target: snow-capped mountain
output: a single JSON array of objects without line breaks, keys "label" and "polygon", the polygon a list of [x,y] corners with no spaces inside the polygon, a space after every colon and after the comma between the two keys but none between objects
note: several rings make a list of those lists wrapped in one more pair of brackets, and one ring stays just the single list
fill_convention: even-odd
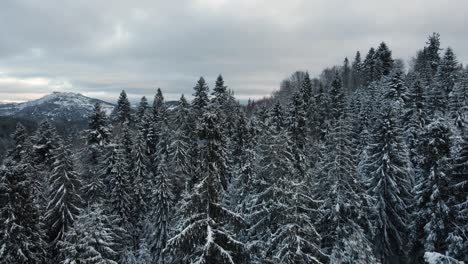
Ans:
[{"label": "snow-capped mountain", "polygon": [[100,102],[107,114],[110,115],[116,106],[114,105],[98,99],[90,98],[78,93],[62,92],[53,92],[53,93],[36,100],[22,103],[14,103],[0,104],[0,116],[11,116],[24,118],[38,121],[46,119],[54,123],[67,124],[79,124],[86,121],[96,102]]}]

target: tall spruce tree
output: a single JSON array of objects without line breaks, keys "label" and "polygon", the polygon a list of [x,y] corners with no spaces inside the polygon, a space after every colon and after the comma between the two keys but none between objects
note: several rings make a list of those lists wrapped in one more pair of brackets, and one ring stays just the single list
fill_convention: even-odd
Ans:
[{"label": "tall spruce tree", "polygon": [[409,201],[411,197],[412,178],[408,156],[401,135],[401,131],[394,114],[391,109],[382,113],[374,130],[368,150],[368,157],[364,164],[364,170],[368,178],[368,189],[369,193],[375,200],[374,225],[375,229],[374,246],[377,256],[381,263],[393,263],[404,262],[407,253],[406,249],[409,214]]},{"label": "tall spruce tree", "polygon": [[79,193],[81,185],[78,174],[74,168],[74,164],[69,146],[61,145],[55,152],[55,161],[52,165],[50,180],[50,186],[48,196],[48,201],[44,221],[52,255],[54,260],[56,256],[56,246],[58,241],[62,241],[67,230],[71,227],[78,216],[83,202]]},{"label": "tall spruce tree", "polygon": [[204,114],[199,132],[200,139],[202,140],[201,153],[202,158],[200,163],[203,179],[202,177],[191,193],[188,202],[182,206],[184,218],[179,225],[175,234],[172,238],[168,240],[167,249],[172,255],[173,261],[177,263],[241,263],[245,261],[246,254],[244,245],[236,239],[231,231],[225,228],[227,223],[237,226],[242,225],[243,219],[236,214],[223,207],[220,203],[223,194],[222,177],[221,172],[218,167],[219,162],[224,159],[224,154],[220,148],[222,135],[216,115],[208,112]]},{"label": "tall spruce tree", "polygon": [[128,100],[126,92],[123,89],[119,97],[117,104],[117,114],[119,122],[122,124],[126,122],[131,122],[131,108],[129,100]]}]

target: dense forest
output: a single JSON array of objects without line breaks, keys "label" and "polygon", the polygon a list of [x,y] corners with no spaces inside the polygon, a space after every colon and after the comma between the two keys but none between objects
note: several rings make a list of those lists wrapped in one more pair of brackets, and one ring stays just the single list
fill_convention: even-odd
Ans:
[{"label": "dense forest", "polygon": [[97,102],[86,129],[73,137],[58,132],[48,121],[42,121],[33,132],[18,123],[13,136],[15,144],[9,151],[0,168],[0,264],[27,263],[101,264],[124,263],[357,263],[460,263],[468,260],[468,70],[460,64],[451,48],[441,48],[439,34],[433,33],[405,70],[403,61],[393,58],[390,48],[383,42],[376,48],[370,48],[364,58],[357,52],[353,60],[344,59],[343,65],[325,69],[318,78],[310,78],[308,72],[297,72],[282,82],[281,89],[270,97],[243,105],[238,102],[220,74],[211,92],[203,77],[197,81],[191,102],[182,95],[176,107],[168,107],[159,88],[151,105],[144,96],[136,109],[132,107],[124,90],[119,96],[116,113],[108,117]]}]

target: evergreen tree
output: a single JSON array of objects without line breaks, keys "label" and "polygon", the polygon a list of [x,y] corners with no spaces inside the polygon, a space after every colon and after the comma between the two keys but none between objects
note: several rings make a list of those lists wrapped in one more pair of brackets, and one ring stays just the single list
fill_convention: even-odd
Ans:
[{"label": "evergreen tree", "polygon": [[66,231],[72,226],[78,215],[83,202],[80,197],[79,192],[81,185],[78,175],[74,168],[71,152],[68,146],[61,145],[55,152],[55,161],[52,166],[50,181],[51,186],[50,187],[48,197],[48,202],[44,220],[49,241],[53,255],[58,252],[55,252],[57,242],[63,240]]},{"label": "evergreen tree", "polygon": [[216,78],[216,83],[212,93],[213,98],[212,100],[213,104],[217,105],[218,107],[222,107],[226,104],[228,99],[228,95],[227,86],[224,85],[224,81],[222,76],[220,75]]},{"label": "evergreen tree", "polygon": [[149,106],[147,98],[144,96],[143,96],[140,101],[137,111],[136,115],[139,121],[141,121],[146,114],[149,108]]},{"label": "evergreen tree", "polygon": [[331,102],[330,115],[332,119],[332,120],[336,122],[343,114],[345,103],[345,99],[341,80],[339,76],[335,76],[335,78],[332,83],[331,85],[330,96]]},{"label": "evergreen tree", "polygon": [[344,60],[342,68],[341,77],[343,84],[344,90],[349,91],[350,91],[351,79],[351,67],[350,67],[348,58],[346,57]]},{"label": "evergreen tree", "polygon": [[58,242],[62,261],[63,264],[94,264],[98,263],[113,264],[118,264],[118,245],[116,241],[119,239],[112,226],[111,221],[107,215],[102,210],[99,205],[94,204],[89,207],[79,215],[74,224],[66,233],[64,240]]},{"label": "evergreen tree", "polygon": [[106,114],[102,109],[100,103],[96,103],[94,107],[93,111],[89,118],[88,128],[87,133],[87,145],[91,145],[95,144],[99,146],[104,146],[110,142],[111,134],[111,129],[108,123],[108,120]]},{"label": "evergreen tree", "polygon": [[325,148],[327,151],[319,163],[319,179],[314,187],[319,199],[325,201],[320,205],[319,230],[322,236],[322,250],[330,256],[330,263],[377,263],[372,251],[372,246],[366,233],[371,233],[371,228],[368,217],[371,200],[366,193],[364,186],[357,174],[357,167],[356,152],[353,148],[354,137],[348,120],[340,119],[336,126],[326,138]]},{"label": "evergreen tree", "polygon": [[131,108],[129,100],[128,100],[126,92],[123,89],[119,97],[117,104],[117,113],[119,122],[122,124],[126,122],[130,122],[131,120]]},{"label": "evergreen tree", "polygon": [[0,220],[1,224],[0,235],[0,264],[20,263],[33,264],[45,262],[45,249],[44,236],[40,227],[40,213],[34,202],[33,192],[30,179],[32,171],[25,160],[15,161],[6,159],[4,167],[0,168]]},{"label": "evergreen tree", "polygon": [[[168,177],[170,176],[169,172],[167,154],[166,150],[160,153],[159,162],[154,181],[155,181],[151,204],[152,204],[153,208],[150,218],[151,223],[150,234],[148,239],[150,252],[153,257],[153,263],[166,263],[166,259],[163,253],[163,251],[166,246],[169,234],[169,222],[171,215],[171,206],[174,198],[173,193],[172,180]],[[167,143],[163,143],[165,146],[167,149]]]},{"label": "evergreen tree", "polygon": [[377,67],[376,62],[376,52],[374,48],[372,46],[368,52],[363,63],[363,80],[365,85],[369,85],[372,81],[374,81],[378,79],[378,75],[376,67]]},{"label": "evergreen tree", "polygon": [[448,243],[448,247],[447,254],[462,261],[468,262],[468,257],[465,253],[468,249],[468,236],[467,232],[468,228],[468,199],[466,195],[468,192],[468,139],[465,135],[462,139],[460,149],[454,156],[452,164],[453,164],[451,172],[451,180],[449,184],[450,204],[451,208],[454,219],[453,218],[454,223],[449,227],[450,231],[445,242]]},{"label": "evergreen tree", "polygon": [[450,192],[449,188],[450,180],[450,166],[449,162],[450,152],[450,129],[439,120],[435,120],[425,128],[424,132],[421,136],[421,152],[423,158],[421,162],[422,176],[416,188],[416,205],[418,209],[415,224],[416,239],[420,239],[425,251],[444,253],[447,249],[446,239],[451,222],[449,203]]},{"label": "evergreen tree", "polygon": [[359,51],[357,51],[351,68],[351,74],[352,78],[351,85],[353,90],[358,89],[356,88],[360,87],[362,80],[362,73],[363,67],[361,59],[361,55]]},{"label": "evergreen tree", "polygon": [[220,204],[222,193],[222,176],[218,166],[220,160],[224,159],[224,154],[220,149],[222,134],[218,123],[217,116],[209,112],[204,114],[199,133],[201,139],[203,143],[201,147],[202,157],[200,164],[203,177],[194,188],[187,203],[183,204],[182,208],[184,218],[178,226],[177,230],[174,236],[168,240],[167,248],[172,254],[173,262],[180,263],[242,263],[246,255],[244,245],[234,238],[230,230],[224,228],[226,222],[238,226],[242,224],[242,218],[225,208]]},{"label": "evergreen tree", "polygon": [[307,170],[305,158],[305,148],[307,132],[306,127],[306,113],[305,113],[303,100],[299,93],[296,93],[292,100],[290,108],[289,117],[289,136],[291,139],[293,145],[292,150],[294,157],[294,166],[299,177],[304,177]]},{"label": "evergreen tree", "polygon": [[252,180],[252,193],[247,211],[249,221],[251,226],[248,231],[248,241],[255,257],[254,261],[270,263],[321,263],[320,259],[319,246],[320,237],[316,231],[311,216],[311,207],[316,205],[311,197],[307,195],[304,180],[294,176],[294,160],[289,139],[284,129],[278,131],[276,126],[273,122],[267,132],[260,138],[259,149],[258,172]]},{"label": "evergreen tree", "polygon": [[375,53],[376,59],[376,71],[378,75],[375,77],[379,78],[383,75],[384,76],[389,75],[393,67],[394,61],[392,58],[392,53],[390,49],[388,47],[385,42],[382,42],[379,46]]},{"label": "evergreen tree", "polygon": [[408,220],[409,199],[411,198],[411,174],[409,162],[406,151],[401,137],[401,133],[394,115],[391,110],[387,110],[381,115],[375,128],[373,134],[368,150],[368,157],[364,165],[364,170],[369,180],[368,186],[370,195],[375,199],[375,213],[374,217],[375,235],[374,242],[376,253],[382,263],[392,263],[399,259],[403,261],[406,254],[406,240]]},{"label": "evergreen tree", "polygon": [[194,115],[195,114],[195,119],[200,119],[202,116],[204,110],[209,104],[209,100],[208,95],[209,89],[203,77],[200,77],[195,87],[194,86],[195,93],[193,94],[194,98],[191,103]]}]

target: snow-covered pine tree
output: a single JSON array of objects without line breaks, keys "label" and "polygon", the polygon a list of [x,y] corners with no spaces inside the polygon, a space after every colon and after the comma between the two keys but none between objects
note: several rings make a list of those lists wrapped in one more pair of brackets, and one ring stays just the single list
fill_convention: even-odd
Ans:
[{"label": "snow-covered pine tree", "polygon": [[35,172],[28,166],[29,160],[22,160],[16,161],[8,158],[0,169],[0,264],[20,263],[33,264],[45,262],[45,248],[44,235],[40,226],[40,213],[38,207],[34,204],[33,189],[31,182],[31,174]]},{"label": "snow-covered pine tree", "polygon": [[149,106],[147,98],[144,95],[141,99],[137,109],[136,118],[137,116],[137,121],[141,121],[145,115],[146,115],[149,108]]},{"label": "snow-covered pine tree", "polygon": [[80,154],[80,174],[83,180],[82,195],[83,199],[89,204],[97,202],[102,202],[105,193],[104,186],[104,181],[100,172],[104,157],[105,149],[110,142],[112,134],[112,130],[106,114],[102,109],[100,104],[96,103],[93,111],[89,118],[88,129],[85,131],[87,140],[86,145]]},{"label": "snow-covered pine tree", "polygon": [[294,166],[299,177],[304,178],[308,168],[306,160],[305,147],[307,140],[306,113],[304,108],[304,104],[302,96],[298,92],[293,96],[290,108],[288,118],[288,136],[290,137],[292,145],[292,152],[294,156]]},{"label": "snow-covered pine tree", "polygon": [[452,122],[451,123],[454,128],[455,144],[460,140],[465,130],[468,125],[468,70],[465,70],[463,74],[459,78],[457,84],[456,82],[452,91],[449,96],[449,116]]},{"label": "snow-covered pine tree", "polygon": [[325,147],[327,151],[319,163],[318,178],[314,187],[318,199],[324,201],[319,208],[320,216],[318,221],[319,225],[319,231],[322,237],[322,249],[330,258],[330,263],[376,263],[370,240],[372,231],[369,216],[371,199],[367,194],[363,183],[357,173],[357,152],[354,148],[354,136],[348,119],[340,119],[330,133],[326,137]]},{"label": "snow-covered pine tree", "polygon": [[192,114],[194,114],[195,121],[196,120],[201,119],[206,109],[205,109],[209,104],[209,100],[208,95],[209,89],[203,77],[200,77],[195,87],[194,88],[195,91],[193,95],[194,97],[191,103],[192,109]]},{"label": "snow-covered pine tree", "polygon": [[15,145],[13,149],[8,152],[8,158],[11,158],[13,161],[18,162],[22,159],[31,147],[29,142],[28,141],[28,137],[26,129],[20,122],[16,126],[15,131],[13,135],[13,139],[15,143]]},{"label": "snow-covered pine tree", "polygon": [[175,127],[169,144],[168,151],[169,166],[171,169],[171,177],[174,181],[174,191],[175,199],[177,199],[185,188],[192,175],[191,158],[194,158],[189,156],[191,143],[190,139],[191,129],[189,106],[184,96],[182,96],[173,121]]},{"label": "snow-covered pine tree", "polygon": [[371,47],[368,52],[363,62],[362,69],[362,73],[363,81],[364,85],[368,85],[372,82],[378,79],[377,75],[378,75],[376,68],[376,55],[375,48]]},{"label": "snow-covered pine tree", "polygon": [[468,256],[466,253],[468,249],[468,199],[467,195],[468,191],[468,139],[466,134],[461,141],[459,151],[454,156],[452,163],[451,180],[449,186],[451,197],[449,198],[454,222],[450,227],[450,231],[446,240],[448,247],[447,254],[462,261],[468,262]]},{"label": "snow-covered pine tree", "polygon": [[131,121],[131,108],[129,100],[128,100],[126,92],[122,90],[119,97],[117,104],[117,114],[118,120],[121,124],[126,123],[130,123]]},{"label": "snow-covered pine tree", "polygon": [[331,84],[330,97],[330,101],[331,105],[330,112],[329,114],[331,118],[333,123],[337,121],[343,115],[345,104],[345,97],[343,89],[342,82],[339,76],[337,74]]},{"label": "snow-covered pine tree", "polygon": [[172,215],[172,206],[174,199],[173,190],[173,179],[170,178],[168,156],[169,139],[170,139],[168,128],[163,128],[158,146],[157,158],[154,160],[158,162],[153,181],[153,188],[151,196],[151,207],[146,238],[150,252],[153,257],[153,263],[166,263],[166,257],[163,251],[166,246],[169,235],[169,222]]},{"label": "snow-covered pine tree", "polygon": [[117,264],[119,259],[118,244],[116,241],[120,240],[113,227],[109,218],[105,212],[101,209],[102,205],[94,204],[82,211],[74,223],[73,227],[66,232],[63,241],[59,241],[58,245],[60,252],[61,263],[66,264],[94,264],[98,263],[109,264]]},{"label": "snow-covered pine tree", "polygon": [[[251,226],[248,231],[248,242],[253,254],[253,263],[321,263],[319,258],[323,256],[319,252],[319,245],[320,237],[316,231],[311,216],[312,207],[316,205],[314,200],[307,195],[304,179],[295,176],[294,157],[291,151],[291,144],[286,130],[277,125],[277,118],[271,118],[269,129],[260,136],[259,149],[258,172],[252,180],[252,193],[247,210],[249,222]],[[282,112],[274,107],[272,117]]]},{"label": "snow-covered pine tree", "polygon": [[351,82],[352,90],[356,90],[357,88],[361,86],[362,78],[362,67],[361,55],[359,51],[357,51],[353,62],[351,68]]},{"label": "snow-covered pine tree", "polygon": [[149,155],[152,156],[156,153],[156,147],[159,140],[158,136],[160,133],[160,127],[163,116],[166,114],[166,108],[163,95],[161,90],[159,87],[154,98],[151,114],[151,117],[148,124],[147,142]]},{"label": "snow-covered pine tree", "polygon": [[108,185],[109,193],[108,202],[111,214],[116,216],[114,224],[118,227],[127,231],[127,234],[132,232],[131,228],[132,220],[131,209],[132,203],[129,189],[131,188],[129,178],[128,165],[124,155],[122,145],[116,142],[112,147],[112,153],[108,160],[107,174],[106,175],[109,186]]},{"label": "snow-covered pine tree", "polygon": [[138,132],[136,140],[132,153],[132,161],[133,165],[131,173],[131,188],[129,188],[129,194],[131,197],[132,205],[132,218],[135,225],[135,231],[133,234],[134,240],[134,245],[138,245],[137,241],[143,228],[145,218],[148,211],[148,203],[150,199],[150,193],[152,189],[152,173],[149,169],[149,159],[146,150],[146,140],[142,132]]},{"label": "snow-covered pine tree", "polygon": [[426,127],[421,136],[420,152],[422,156],[421,166],[422,170],[420,179],[415,188],[416,192],[416,211],[414,227],[413,228],[416,233],[416,247],[418,247],[417,241],[421,241],[424,251],[444,253],[447,249],[447,245],[446,240],[450,225],[452,225],[452,218],[449,206],[449,200],[451,195],[449,187],[450,183],[450,149],[451,145],[450,138],[450,129],[442,121],[436,119]]},{"label": "snow-covered pine tree", "polygon": [[392,70],[394,64],[394,60],[392,58],[392,53],[390,49],[388,47],[385,42],[381,42],[381,43],[375,53],[376,61],[376,65],[377,78],[376,80],[380,79],[381,76],[385,76],[389,75]]},{"label": "snow-covered pine tree", "polygon": [[383,264],[392,263],[399,260],[403,262],[407,253],[406,240],[408,228],[407,228],[409,217],[409,202],[412,196],[410,192],[412,187],[412,174],[410,165],[405,146],[401,136],[401,131],[394,114],[391,109],[386,109],[381,114],[372,136],[370,144],[367,151],[367,158],[364,162],[363,170],[368,178],[368,192],[375,200],[373,216],[374,220],[375,235],[373,240],[374,244],[374,249],[378,258]]},{"label": "snow-covered pine tree", "polygon": [[243,244],[239,241],[235,239],[231,231],[225,228],[228,224],[238,226],[242,225],[243,218],[223,207],[220,203],[223,192],[221,171],[218,166],[225,156],[221,148],[221,141],[222,135],[219,123],[215,114],[206,112],[203,117],[199,131],[199,135],[202,143],[201,147],[200,174],[203,178],[195,185],[188,201],[182,208],[184,219],[179,222],[177,230],[172,238],[168,240],[167,249],[172,255],[173,262],[178,263],[245,263],[247,255]]},{"label": "snow-covered pine tree", "polygon": [[71,152],[69,146],[61,145],[54,152],[54,164],[53,162],[50,178],[50,186],[48,196],[48,202],[45,213],[44,222],[52,257],[52,260],[56,261],[56,249],[57,242],[63,240],[65,233],[73,224],[79,214],[83,202],[79,193],[81,185],[78,174],[75,170]]}]

